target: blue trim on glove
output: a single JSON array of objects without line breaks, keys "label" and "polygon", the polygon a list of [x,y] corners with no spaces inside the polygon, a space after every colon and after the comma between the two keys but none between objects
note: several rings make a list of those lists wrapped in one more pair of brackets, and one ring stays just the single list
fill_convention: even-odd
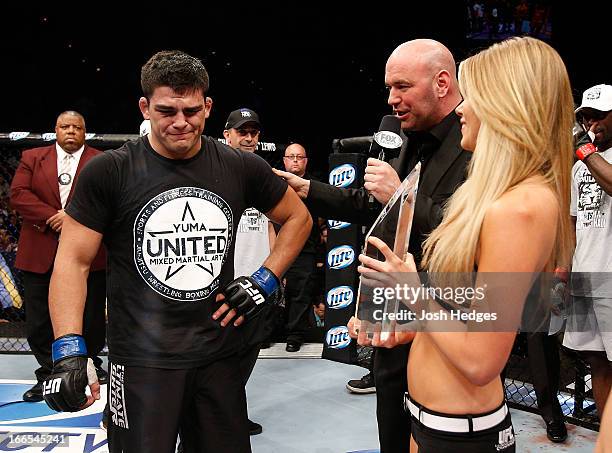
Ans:
[{"label": "blue trim on glove", "polygon": [[256,272],[251,275],[251,277],[265,292],[267,297],[273,293],[279,288],[280,284],[279,280],[273,272],[264,266],[261,266]]},{"label": "blue trim on glove", "polygon": [[67,334],[55,340],[52,345],[52,359],[53,363],[64,358],[78,356],[87,356],[87,350],[85,341],[83,336],[75,334]]}]

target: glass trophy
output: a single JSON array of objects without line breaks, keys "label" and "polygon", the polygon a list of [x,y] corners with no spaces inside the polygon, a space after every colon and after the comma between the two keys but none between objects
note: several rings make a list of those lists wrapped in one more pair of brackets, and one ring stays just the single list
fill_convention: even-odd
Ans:
[{"label": "glass trophy", "polygon": [[[421,166],[420,161],[403,181],[379,215],[365,237],[364,254],[381,261],[385,260],[383,254],[375,247],[367,242],[371,236],[381,239],[400,259],[405,260],[407,255],[417,193]],[[397,319],[397,314],[400,302],[386,296],[382,302],[375,297],[377,287],[361,275],[360,277],[355,317],[361,321],[360,329],[365,329],[369,337],[376,330],[381,331],[381,340],[394,328],[390,324],[390,319]]]}]

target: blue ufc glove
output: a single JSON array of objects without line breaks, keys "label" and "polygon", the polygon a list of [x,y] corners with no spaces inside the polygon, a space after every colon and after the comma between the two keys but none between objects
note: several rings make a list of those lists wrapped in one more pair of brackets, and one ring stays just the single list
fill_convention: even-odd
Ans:
[{"label": "blue ufc glove", "polygon": [[222,291],[225,297],[224,302],[228,304],[230,308],[235,310],[238,316],[244,316],[246,321],[256,317],[264,306],[264,304],[275,305],[280,305],[282,298],[281,286],[279,280],[274,273],[267,268],[263,266],[250,276],[242,276],[237,278],[228,284]]},{"label": "blue ufc glove", "polygon": [[52,352],[53,368],[52,372],[43,384],[43,397],[48,406],[55,411],[75,412],[81,409],[88,400],[84,390],[88,384],[97,381],[94,364],[87,356],[87,351],[84,338],[77,334],[69,334],[56,339],[52,345]]}]

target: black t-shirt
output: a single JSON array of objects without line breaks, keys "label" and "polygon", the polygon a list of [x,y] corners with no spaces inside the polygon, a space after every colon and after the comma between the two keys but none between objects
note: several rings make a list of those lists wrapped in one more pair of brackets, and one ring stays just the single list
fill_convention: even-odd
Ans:
[{"label": "black t-shirt", "polygon": [[103,234],[108,253],[107,282],[108,314],[109,318],[108,339],[110,361],[126,365],[168,368],[185,368],[196,367],[233,353],[242,347],[241,329],[230,326],[223,328],[211,316],[218,306],[214,299],[220,288],[233,279],[234,240],[240,217],[245,208],[252,206],[265,213],[279,202],[287,188],[286,182],[272,173],[269,165],[260,156],[235,150],[203,135],[201,151],[189,160],[174,160],[165,158],[154,151],[145,137],[92,159],[81,173],[67,213],[80,223]]}]

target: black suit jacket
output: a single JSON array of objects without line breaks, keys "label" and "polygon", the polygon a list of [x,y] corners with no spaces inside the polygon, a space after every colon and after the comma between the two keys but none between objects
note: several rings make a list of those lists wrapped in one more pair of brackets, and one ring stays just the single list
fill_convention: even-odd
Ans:
[{"label": "black suit jacket", "polygon": [[[415,257],[415,263],[419,264],[422,253],[422,244],[426,236],[441,222],[444,204],[456,189],[465,179],[471,154],[460,147],[461,135],[459,119],[453,110],[443,121],[449,123],[440,143],[421,172],[410,241],[409,250]],[[316,181],[311,181],[309,193],[306,202],[310,209],[320,217],[367,225],[374,221],[380,210],[368,209],[368,192],[364,189],[342,189]],[[389,163],[398,173],[399,177],[403,180],[418,161],[419,157],[408,152],[408,141],[405,141],[398,157]]]}]

